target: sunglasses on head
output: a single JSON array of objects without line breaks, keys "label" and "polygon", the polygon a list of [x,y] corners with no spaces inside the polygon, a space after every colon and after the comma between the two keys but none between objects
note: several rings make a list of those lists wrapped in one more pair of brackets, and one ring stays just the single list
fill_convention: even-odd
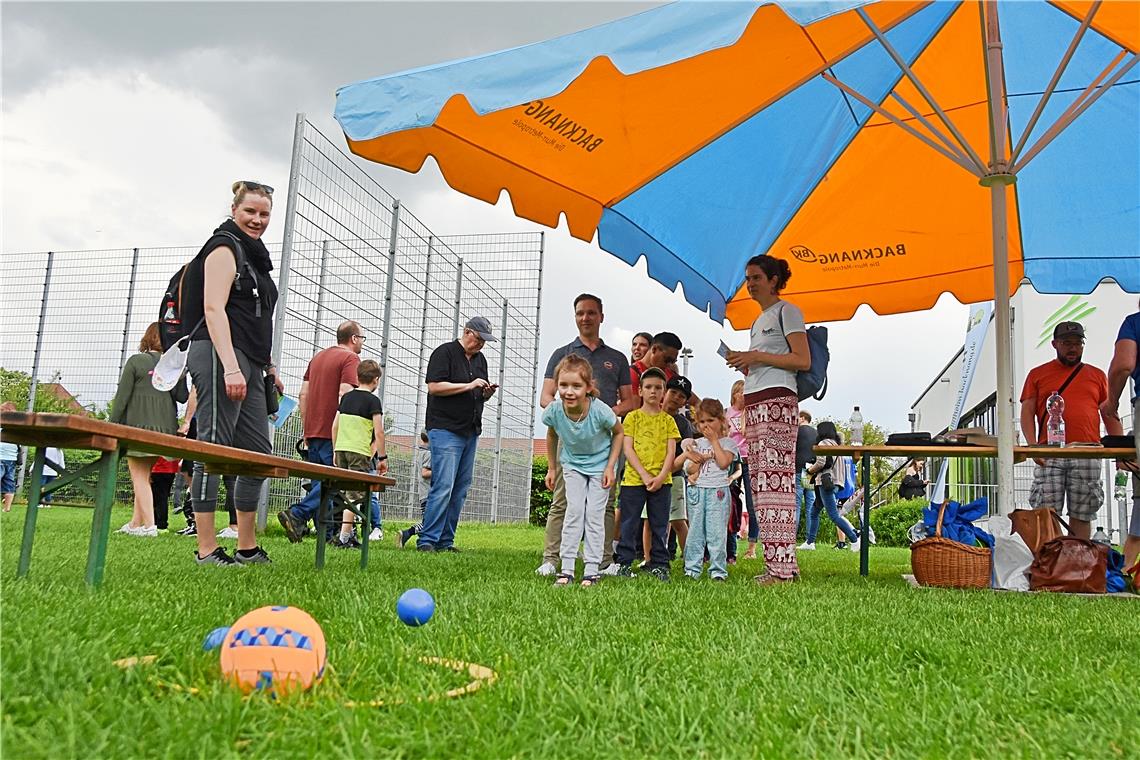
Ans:
[{"label": "sunglasses on head", "polygon": [[264,184],[248,180],[240,182],[248,190],[256,192],[258,191],[262,191],[269,195],[274,194],[274,188]]}]

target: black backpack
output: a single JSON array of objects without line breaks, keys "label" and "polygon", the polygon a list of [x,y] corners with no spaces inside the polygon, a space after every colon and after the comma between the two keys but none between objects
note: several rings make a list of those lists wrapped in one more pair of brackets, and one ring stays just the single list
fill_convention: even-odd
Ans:
[{"label": "black backpack", "polygon": [[[182,284],[188,263],[172,276],[162,299],[159,312],[160,340],[164,352],[181,339],[196,332],[204,321],[204,316],[199,324],[188,330],[183,327],[181,309]],[[257,279],[249,264],[238,237],[226,231],[221,231],[216,234],[228,237],[232,242],[236,258],[235,289],[241,291],[240,278],[243,268],[254,281],[253,297],[258,299]]]}]

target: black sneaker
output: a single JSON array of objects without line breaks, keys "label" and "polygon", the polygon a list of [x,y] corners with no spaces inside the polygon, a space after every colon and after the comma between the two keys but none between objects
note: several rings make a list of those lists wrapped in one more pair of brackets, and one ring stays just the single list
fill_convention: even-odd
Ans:
[{"label": "black sneaker", "polygon": [[187,536],[192,536],[196,535],[196,526],[192,524],[176,532],[176,535]]},{"label": "black sneaker", "polygon": [[462,551],[458,547],[452,546],[448,546],[441,551],[452,553],[459,553]]},{"label": "black sneaker", "polygon": [[413,534],[410,529],[406,529],[399,531],[397,536],[397,540],[399,548],[403,548],[407,542]]},{"label": "black sneaker", "polygon": [[840,541],[835,544],[833,548],[839,550],[847,548],[847,543],[843,541]]},{"label": "black sneaker", "polygon": [[657,567],[647,571],[647,574],[657,579],[662,582],[670,582],[670,577],[668,569],[663,567]]},{"label": "black sneaker", "polygon": [[243,565],[256,564],[270,564],[271,560],[267,554],[259,545],[250,550],[236,550],[234,557],[236,562]]},{"label": "black sneaker", "polygon": [[210,554],[205,557],[200,557],[195,550],[196,561],[198,565],[214,565],[226,567],[238,566],[239,564],[236,560],[226,553],[223,548],[219,546]]},{"label": "black sneaker", "polygon": [[291,514],[288,510],[284,510],[278,513],[278,519],[286,534],[288,539],[292,543],[299,543],[302,539],[302,531],[303,527]]},{"label": "black sneaker", "polygon": [[631,564],[624,564],[619,566],[616,576],[618,577],[631,578],[636,577],[636,573],[634,572]]},{"label": "black sneaker", "polygon": [[346,539],[338,537],[328,542],[337,549],[361,549],[361,544],[354,534]]},{"label": "black sneaker", "polygon": [[429,544],[425,544],[417,543],[416,550],[420,552],[433,553],[437,551],[435,547]]}]

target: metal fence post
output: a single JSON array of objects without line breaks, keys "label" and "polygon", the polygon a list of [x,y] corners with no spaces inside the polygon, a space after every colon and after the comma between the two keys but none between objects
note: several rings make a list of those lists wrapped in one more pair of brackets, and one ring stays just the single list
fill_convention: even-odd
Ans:
[{"label": "metal fence post", "polygon": [[[48,251],[47,258],[44,285],[42,290],[40,311],[37,325],[35,346],[29,388],[29,392],[26,413],[33,413],[35,409],[42,344],[43,340],[54,255],[54,251]],[[22,490],[23,486],[27,451],[27,447],[21,447],[17,475],[17,491]]]},{"label": "metal fence post", "polygon": [[[421,317],[421,327],[418,348],[417,382],[415,393],[415,421],[413,427],[413,462],[418,461],[418,453],[422,448],[418,430],[427,422],[421,422],[421,407],[426,395],[426,384],[421,388],[425,375],[425,369],[424,352],[427,339],[427,329],[430,292],[431,269],[434,241],[434,236],[429,236],[426,256],[423,295],[423,305]],[[414,510],[417,500],[417,493],[413,491],[411,499],[411,506]],[[413,467],[413,479],[418,476],[418,470]]]},{"label": "metal fence post", "polygon": [[394,199],[392,205],[392,212],[387,265],[384,309],[380,363],[382,373],[378,391],[380,399],[384,402],[387,377],[387,367],[391,329],[391,319],[395,280],[394,280],[399,233],[400,215],[400,200]]},{"label": "metal fence post", "polygon": [[459,332],[460,314],[460,305],[462,293],[463,275],[463,269],[464,263],[462,257],[457,260],[457,268],[455,292],[454,304],[452,336],[457,337]]},{"label": "metal fence post", "polygon": [[502,458],[502,426],[504,402],[504,387],[508,341],[507,331],[509,302],[504,299],[502,307],[502,320],[499,341],[499,369],[497,382],[499,386],[497,397],[495,462],[493,473],[491,507],[491,523],[497,522]]},{"label": "metal fence post", "polygon": [[315,354],[320,350],[320,335],[321,323],[324,316],[327,269],[327,261],[330,244],[330,240],[323,240],[321,246],[321,255],[316,310],[313,329],[312,348]]},{"label": "metal fence post", "polygon": [[133,251],[130,275],[128,283],[128,292],[121,350],[119,367],[121,373],[127,359],[129,344],[129,331],[131,322],[136,284],[137,269],[139,254],[139,250],[136,246]]},{"label": "metal fence post", "polygon": [[[306,121],[304,113],[298,113],[296,117],[288,187],[278,283],[278,300],[276,306],[271,351],[271,360],[277,367],[280,374],[281,356],[289,292],[290,266],[294,241],[297,200],[301,173],[301,157]],[[267,521],[269,480],[266,479],[263,484],[257,511],[257,530],[264,531]],[[276,434],[271,423],[267,422],[271,442]]]},{"label": "metal fence post", "polygon": [[[529,430],[534,431],[536,408],[538,404],[538,380],[540,369],[540,332],[544,263],[545,232],[540,232],[539,257],[538,266],[537,299],[534,316],[534,366],[531,374],[532,386],[530,409],[530,423]],[[530,436],[531,440],[530,447],[531,460],[533,463],[533,431]],[[529,505],[529,482],[528,480],[526,496]],[[525,511],[529,514],[529,506]]]}]

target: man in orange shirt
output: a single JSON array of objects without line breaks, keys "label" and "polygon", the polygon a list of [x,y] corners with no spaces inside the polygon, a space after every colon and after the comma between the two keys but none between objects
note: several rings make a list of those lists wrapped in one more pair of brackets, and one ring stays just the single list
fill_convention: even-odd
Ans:
[{"label": "man in orange shirt", "polygon": [[[1082,362],[1085,334],[1083,326],[1076,322],[1061,322],[1055,327],[1052,345],[1056,351],[1056,359],[1034,368],[1028,373],[1021,396],[1021,428],[1026,441],[1032,444],[1046,444],[1046,400],[1056,391],[1064,399],[1065,444],[1099,443],[1102,417],[1109,434],[1121,434],[1121,423],[1102,414],[1100,407],[1108,397],[1107,377],[1103,371]],[[1069,530],[1071,535],[1087,539],[1091,537],[1093,521],[1104,502],[1102,462],[1096,459],[1045,459],[1037,458],[1029,500],[1033,508],[1049,507],[1060,513],[1067,501],[1069,513]]]}]

